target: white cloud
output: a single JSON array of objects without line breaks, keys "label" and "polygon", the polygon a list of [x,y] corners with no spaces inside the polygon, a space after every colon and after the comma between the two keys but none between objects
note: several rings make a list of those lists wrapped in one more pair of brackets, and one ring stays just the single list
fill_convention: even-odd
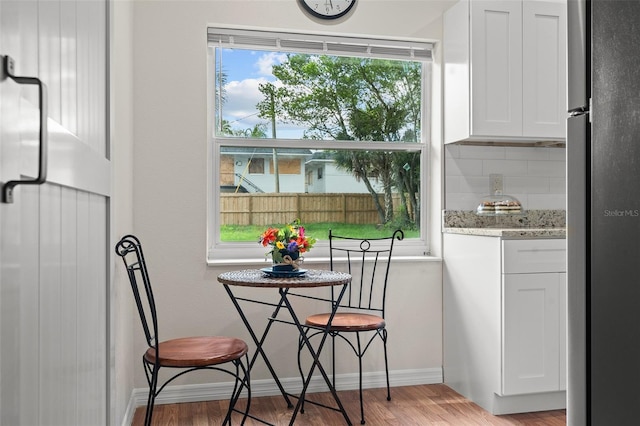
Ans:
[{"label": "white cloud", "polygon": [[256,123],[263,121],[258,118],[256,114],[256,104],[262,100],[263,96],[258,89],[259,85],[269,81],[265,78],[258,79],[247,79],[240,81],[233,81],[228,83],[225,87],[226,97],[226,101],[224,105],[224,116],[231,122],[238,120],[242,120],[237,123],[233,123],[234,127],[251,127]]},{"label": "white cloud", "polygon": [[261,55],[254,65],[258,68],[258,71],[260,75],[272,77],[272,67],[281,63],[286,60],[286,54],[279,52],[268,52],[262,55]]},{"label": "white cloud", "polygon": [[[286,54],[278,52],[265,52],[252,61],[250,67],[258,71],[252,75],[259,75],[262,77],[254,78],[246,78],[242,80],[235,80],[228,82],[225,86],[225,90],[226,100],[223,107],[223,114],[225,119],[228,120],[232,127],[238,129],[243,129],[252,128],[255,124],[264,123],[268,120],[258,117],[257,112],[256,105],[263,100],[263,96],[259,89],[259,85],[270,82],[277,86],[282,86],[282,83],[274,78],[272,74],[272,67],[286,60]],[[281,136],[300,137],[302,131],[298,126],[280,123],[278,126],[280,130],[287,132],[287,136],[283,134]]]}]

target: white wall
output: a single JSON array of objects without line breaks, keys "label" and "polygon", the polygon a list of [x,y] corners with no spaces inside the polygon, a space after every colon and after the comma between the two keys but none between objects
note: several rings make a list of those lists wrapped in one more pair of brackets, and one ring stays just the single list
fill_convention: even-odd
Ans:
[{"label": "white wall", "polygon": [[500,147],[449,145],[445,146],[445,181],[446,203],[445,208],[449,210],[474,210],[482,197],[490,194],[490,174],[503,174],[503,193],[519,199],[525,209],[555,209],[562,210],[566,208],[566,165],[565,161],[566,149],[562,148],[522,147]]},{"label": "white wall", "polygon": [[[133,86],[124,85],[115,88],[116,95],[133,96],[134,167],[133,178],[134,229],[117,228],[121,232],[135,232],[143,241],[161,317],[161,339],[188,334],[225,334],[249,337],[215,276],[224,271],[246,267],[260,267],[264,264],[233,265],[209,267],[206,263],[207,147],[206,80],[206,27],[211,24],[377,36],[440,39],[441,25],[438,9],[447,2],[417,0],[409,1],[360,1],[348,19],[336,22],[316,22],[303,14],[296,0],[267,1],[221,0],[198,1],[141,0],[133,2]],[[389,314],[391,370],[440,368],[442,364],[442,339],[441,262],[405,261],[397,263],[392,273],[399,290],[390,298]],[[429,177],[433,208],[429,229],[432,234],[432,252],[439,253],[440,243],[439,229],[441,201],[440,102],[435,103],[434,144],[431,154],[435,164]],[[135,388],[146,388],[146,383],[138,360],[145,348],[137,318],[131,325],[135,339]],[[273,337],[281,341],[291,340],[291,329],[277,329]],[[288,364],[281,366],[284,377],[296,377],[297,369]],[[435,65],[434,95],[439,99],[440,68]],[[268,373],[261,366],[252,373],[252,379],[266,378]],[[184,382],[207,381],[212,376],[187,376]],[[254,313],[259,318],[265,318],[269,309]],[[382,370],[382,364],[376,363],[367,370]],[[435,57],[441,56],[438,45]]]},{"label": "white wall", "polygon": [[[133,125],[134,121],[133,110],[132,26],[133,11],[131,2],[117,1],[110,3],[111,34],[110,55],[115,59],[111,61],[109,73],[111,86],[110,101],[111,160],[113,177],[113,187],[111,200],[112,222],[111,248],[122,235],[133,231]],[[127,411],[134,382],[134,371],[141,366],[140,358],[141,354],[134,349],[134,337],[139,338],[133,302],[128,281],[120,259],[113,251],[108,250],[114,261],[112,274],[111,337],[111,397],[110,416],[112,424],[120,424]]]}]

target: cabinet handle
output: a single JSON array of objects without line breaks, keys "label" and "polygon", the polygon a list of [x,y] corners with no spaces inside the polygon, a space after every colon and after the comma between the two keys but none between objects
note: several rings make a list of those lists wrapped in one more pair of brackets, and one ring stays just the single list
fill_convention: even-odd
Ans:
[{"label": "cabinet handle", "polygon": [[40,128],[39,133],[39,157],[38,175],[35,179],[17,180],[12,180],[5,183],[2,187],[2,202],[7,203],[13,203],[13,190],[16,185],[40,185],[46,181],[47,169],[47,144],[47,91],[46,86],[40,79],[33,77],[22,77],[14,75],[15,64],[12,58],[8,56],[3,56],[3,65],[4,73],[18,84],[29,84],[38,86],[39,102],[39,124]]}]

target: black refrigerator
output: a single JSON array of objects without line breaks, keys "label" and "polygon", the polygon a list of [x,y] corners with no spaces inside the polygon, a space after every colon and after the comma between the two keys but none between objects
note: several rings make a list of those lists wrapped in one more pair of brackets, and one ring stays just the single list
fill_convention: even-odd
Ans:
[{"label": "black refrigerator", "polygon": [[640,0],[568,0],[568,80],[567,164],[568,324],[568,380],[567,425],[619,426],[640,424]]}]

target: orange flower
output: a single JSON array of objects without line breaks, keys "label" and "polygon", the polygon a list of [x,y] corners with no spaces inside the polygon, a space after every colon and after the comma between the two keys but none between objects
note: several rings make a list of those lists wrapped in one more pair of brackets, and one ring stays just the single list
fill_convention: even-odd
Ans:
[{"label": "orange flower", "polygon": [[307,240],[302,236],[299,236],[296,240],[300,252],[302,253],[306,252],[309,244]]},{"label": "orange flower", "polygon": [[269,228],[260,236],[260,241],[265,248],[267,245],[276,241],[278,232],[278,229],[273,228]]}]

